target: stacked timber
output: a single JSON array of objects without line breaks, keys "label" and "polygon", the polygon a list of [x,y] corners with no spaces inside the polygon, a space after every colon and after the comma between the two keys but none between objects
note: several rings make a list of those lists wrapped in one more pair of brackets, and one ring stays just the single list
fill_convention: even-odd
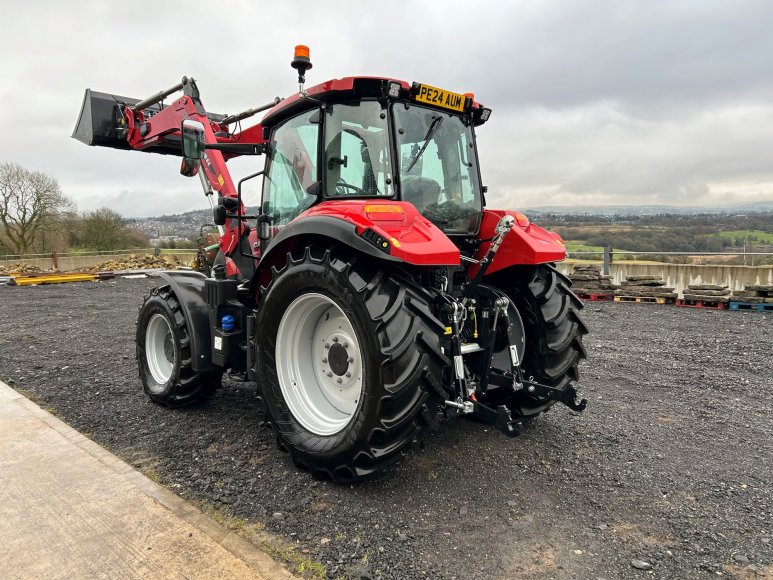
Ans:
[{"label": "stacked timber", "polygon": [[731,296],[731,291],[728,286],[709,284],[697,284],[695,285],[688,285],[683,294],[683,300],[690,302],[694,302],[720,304],[726,304],[729,300]]},{"label": "stacked timber", "polygon": [[622,282],[621,288],[615,292],[616,299],[621,298],[617,301],[629,301],[625,299],[641,299],[632,301],[651,301],[661,303],[671,303],[678,297],[675,288],[666,287],[664,282],[662,276],[650,275],[632,275],[626,277],[626,280]]},{"label": "stacked timber", "polygon": [[594,264],[581,264],[573,266],[573,271],[568,276],[572,283],[572,289],[574,293],[582,297],[610,297],[614,295],[614,290],[619,287],[612,284],[612,276],[601,276],[601,266]]},{"label": "stacked timber", "polygon": [[744,290],[734,291],[730,300],[734,302],[740,302],[750,304],[773,304],[773,285],[747,285]]}]

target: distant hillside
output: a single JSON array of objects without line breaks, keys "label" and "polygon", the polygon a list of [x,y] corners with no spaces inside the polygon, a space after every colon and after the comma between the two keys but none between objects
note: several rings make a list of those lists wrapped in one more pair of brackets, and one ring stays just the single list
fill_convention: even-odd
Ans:
[{"label": "distant hillside", "polygon": [[[168,237],[176,237],[190,240],[194,240],[198,238],[202,226],[213,224],[213,215],[211,209],[200,209],[178,214],[141,218],[128,218],[126,221],[129,226],[140,231],[151,240]],[[248,215],[257,213],[257,208],[247,207]]]},{"label": "distant hillside", "polygon": [[664,214],[679,215],[710,214],[729,214],[767,212],[773,212],[773,201],[733,205],[725,207],[676,206],[658,205],[599,205],[577,206],[543,206],[528,208],[525,212],[533,214],[543,214],[550,213],[554,214],[577,215],[589,214],[594,215],[660,215]]},{"label": "distant hillside", "polygon": [[204,223],[212,221],[212,209],[202,209],[200,210],[194,210],[178,214],[166,214],[161,216],[144,218],[134,218],[140,220],[152,220],[162,222],[173,222],[184,223],[199,222]]}]

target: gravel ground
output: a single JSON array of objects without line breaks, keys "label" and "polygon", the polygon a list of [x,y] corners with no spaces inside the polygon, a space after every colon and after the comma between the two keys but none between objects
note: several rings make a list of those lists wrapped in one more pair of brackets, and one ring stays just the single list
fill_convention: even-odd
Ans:
[{"label": "gravel ground", "polygon": [[151,404],[142,392],[135,366],[133,333],[138,306],[153,280],[123,280],[38,287],[0,288],[0,377],[58,414],[70,424],[180,494],[262,525],[326,566],[329,577],[438,578],[628,578],[773,577],[773,396],[773,317],[770,313],[697,310],[645,304],[590,303],[584,312],[591,331],[580,390],[590,403],[582,416],[557,405],[514,440],[470,420],[450,423],[394,468],[373,481],[348,487],[318,481],[295,469],[262,423],[254,385],[229,379],[211,402],[194,408],[170,410]]}]

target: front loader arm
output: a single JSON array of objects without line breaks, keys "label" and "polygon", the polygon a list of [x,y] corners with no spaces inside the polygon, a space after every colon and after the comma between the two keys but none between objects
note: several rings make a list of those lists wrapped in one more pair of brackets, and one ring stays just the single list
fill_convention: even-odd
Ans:
[{"label": "front loader arm", "polygon": [[[187,119],[199,121],[204,125],[206,143],[211,144],[232,141],[232,139],[219,140],[215,133],[215,128],[220,132],[227,132],[223,126],[209,119],[199,97],[199,93],[194,80],[184,77],[182,82],[168,91],[160,93],[133,106],[125,105],[123,111],[124,121],[126,125],[126,139],[132,149],[140,150],[170,142],[179,145],[181,138],[181,122]],[[209,150],[201,166],[212,188],[224,197],[236,197],[237,193],[222,152],[215,150]],[[149,107],[164,98],[171,91],[179,86],[185,94],[171,104],[154,113],[147,113]]]},{"label": "front loader arm", "polygon": [[[187,119],[198,121],[204,125],[205,144],[236,142],[241,140],[242,135],[231,136],[228,132],[226,124],[210,119],[201,101],[195,81],[184,77],[181,83],[171,89],[159,93],[132,106],[124,105],[122,122],[125,123],[126,140],[132,149],[140,151],[165,145],[181,146],[181,123]],[[226,158],[220,150],[208,149],[199,165],[211,189],[224,197],[237,198],[237,191],[226,164]],[[225,256],[231,256],[237,249],[244,230],[243,222],[238,219],[228,219],[220,243],[220,248]],[[148,108],[159,102],[171,93],[181,89],[184,94],[168,106],[155,110]],[[230,273],[234,273],[235,265],[227,259],[226,265]],[[260,135],[262,140],[262,130],[250,130],[251,136]],[[244,205],[239,206],[239,215],[245,215]],[[220,139],[216,132],[227,136]]]},{"label": "front loader arm", "polygon": [[[247,149],[230,148],[227,152],[208,148],[198,165],[199,173],[207,197],[215,191],[224,198],[238,198],[238,191],[226,166],[226,160],[248,153],[253,155],[259,151],[258,145],[266,144],[263,125],[256,124],[234,133],[228,128],[262,111],[272,108],[281,100],[277,97],[270,103],[232,115],[208,113],[201,102],[198,89],[193,79],[183,77],[182,81],[169,89],[142,100],[86,89],[80,114],[72,137],[88,145],[171,155],[182,156],[181,124],[186,119],[194,120],[203,124],[205,145],[239,144]],[[228,203],[231,213],[221,234],[220,247],[226,257],[226,269],[229,276],[242,274],[232,259],[247,228],[237,216],[245,213],[243,205]],[[183,95],[167,106],[163,103],[164,99],[181,90]]]}]

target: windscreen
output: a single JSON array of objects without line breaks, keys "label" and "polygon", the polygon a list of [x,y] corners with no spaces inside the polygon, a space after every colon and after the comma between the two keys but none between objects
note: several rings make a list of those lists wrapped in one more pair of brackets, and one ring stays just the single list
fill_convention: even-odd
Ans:
[{"label": "windscreen", "polygon": [[419,212],[448,234],[465,234],[477,232],[482,212],[482,201],[473,136],[471,127],[459,116],[411,104],[399,103],[393,106],[402,200],[412,202]]}]

